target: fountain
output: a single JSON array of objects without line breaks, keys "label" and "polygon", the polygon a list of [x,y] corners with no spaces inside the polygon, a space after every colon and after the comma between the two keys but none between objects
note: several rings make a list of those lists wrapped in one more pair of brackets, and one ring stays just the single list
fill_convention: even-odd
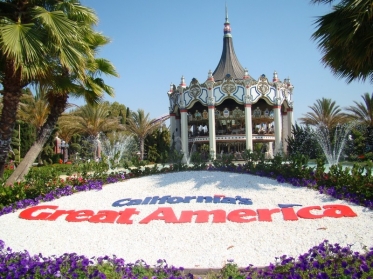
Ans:
[{"label": "fountain", "polygon": [[102,133],[97,137],[95,142],[96,146],[96,150],[101,151],[102,154],[104,154],[104,158],[109,167],[109,171],[110,170],[116,169],[123,158],[127,155],[129,156],[128,152],[132,151],[135,148],[136,144],[132,135],[126,135],[122,133],[118,133],[114,132],[107,136]]},{"label": "fountain", "polygon": [[347,136],[355,124],[354,122],[343,124],[338,124],[334,129],[334,137],[331,138],[330,132],[328,128],[325,124],[321,124],[317,125],[315,130],[313,130],[313,135],[314,133],[316,139],[323,151],[325,155],[329,165],[330,166],[338,164],[340,157],[345,145]]},{"label": "fountain", "polygon": [[[174,140],[175,144],[175,150],[180,150],[180,153],[183,154],[182,148],[182,144],[181,137],[177,136]],[[191,153],[194,151],[193,149],[196,139],[197,138],[194,138],[192,144],[190,151],[188,147],[188,153],[186,154],[185,155],[186,164],[189,165],[191,157]]]}]

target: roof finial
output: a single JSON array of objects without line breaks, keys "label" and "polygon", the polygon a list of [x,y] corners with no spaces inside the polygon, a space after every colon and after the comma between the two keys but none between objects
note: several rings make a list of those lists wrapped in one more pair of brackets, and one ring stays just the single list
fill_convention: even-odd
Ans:
[{"label": "roof finial", "polygon": [[229,23],[228,14],[228,10],[226,2],[225,5],[225,16],[226,14],[225,19],[225,23]]},{"label": "roof finial", "polygon": [[231,31],[230,24],[228,18],[228,13],[227,4],[225,7],[225,15],[224,32],[224,37],[231,37]]},{"label": "roof finial", "polygon": [[184,76],[182,76],[181,79],[180,85],[182,88],[186,88],[186,85]]},{"label": "roof finial", "polygon": [[275,71],[274,70],[273,77],[273,82],[275,82],[279,81],[277,72]]}]

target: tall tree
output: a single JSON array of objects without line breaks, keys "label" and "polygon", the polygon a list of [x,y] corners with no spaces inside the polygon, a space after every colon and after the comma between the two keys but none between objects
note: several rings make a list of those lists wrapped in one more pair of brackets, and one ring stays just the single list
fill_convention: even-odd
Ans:
[{"label": "tall tree", "polygon": [[[359,131],[353,131],[352,137],[354,138],[353,142],[356,146],[355,149],[360,150],[360,154],[371,152],[373,152],[373,94],[366,93],[362,96],[363,102],[354,101],[355,105],[347,107],[346,110],[348,111],[347,116],[357,122]],[[365,144],[364,152],[361,151],[361,148],[359,148],[364,142],[364,146]]]},{"label": "tall tree", "polygon": [[309,126],[301,126],[296,123],[292,127],[292,135],[286,138],[288,155],[293,156],[291,155],[302,154],[307,156],[311,159],[315,159],[322,154],[322,151],[314,136],[312,131]]},{"label": "tall tree", "polygon": [[49,104],[47,98],[46,91],[42,88],[38,87],[34,96],[31,92],[31,94],[22,94],[19,105],[18,116],[19,119],[32,125],[36,128],[36,132],[38,133],[45,122],[50,111]]},{"label": "tall tree", "polygon": [[170,150],[170,133],[165,124],[163,123],[161,126],[150,134],[148,136],[145,140],[145,151],[146,149],[148,155],[147,159],[153,162],[159,162],[163,159],[167,159],[166,158]]},{"label": "tall tree", "polygon": [[[6,183],[9,185],[22,179],[28,172],[34,161],[51,135],[60,116],[67,107],[68,105],[67,101],[70,95],[77,97],[83,97],[89,105],[93,106],[99,102],[105,92],[112,97],[114,93],[113,88],[105,84],[105,82],[99,77],[95,77],[98,73],[102,73],[110,75],[117,76],[117,74],[113,66],[109,61],[102,59],[94,59],[95,63],[90,63],[90,68],[84,81],[74,79],[74,75],[71,75],[67,78],[63,78],[65,83],[60,84],[56,84],[49,90],[48,97],[50,108],[50,112],[46,121],[39,132],[35,142],[21,163],[8,179]],[[58,76],[55,80],[59,80]]]},{"label": "tall tree", "polygon": [[[24,94],[21,96],[18,113],[18,118],[25,122],[26,122],[34,126],[36,131],[36,135],[35,136],[39,133],[42,126],[45,122],[50,111],[49,105],[46,96],[46,92],[43,88],[39,87],[36,91],[35,95],[31,94]],[[40,165],[41,161],[41,155],[39,152],[38,160]]]},{"label": "tall tree", "polygon": [[140,157],[142,161],[144,157],[144,144],[146,137],[158,128],[162,123],[162,121],[157,121],[157,119],[150,119],[149,114],[145,114],[144,110],[138,108],[137,112],[131,112],[129,117],[127,119],[127,124],[126,126],[127,130],[134,134],[137,138],[139,142],[140,153]]},{"label": "tall tree", "polygon": [[28,172],[33,162],[50,136],[60,116],[66,108],[68,99],[70,95],[77,97],[84,97],[87,103],[92,104],[100,102],[104,93],[113,96],[114,94],[113,88],[107,85],[101,77],[102,74],[118,76],[113,65],[108,60],[94,57],[100,47],[108,43],[110,41],[101,34],[94,31],[92,26],[97,22],[97,18],[92,10],[78,4],[78,1],[72,0],[59,1],[66,12],[68,19],[79,22],[79,29],[80,33],[77,33],[81,41],[71,41],[70,44],[75,44],[77,53],[82,55],[83,59],[80,63],[79,68],[68,68],[62,64],[57,58],[50,61],[51,70],[46,78],[37,80],[44,85],[49,87],[48,94],[48,99],[51,112],[39,133],[36,141],[16,170],[7,180],[7,185],[23,179],[24,175]]},{"label": "tall tree", "polygon": [[83,135],[89,136],[96,137],[102,132],[104,133],[116,130],[122,130],[125,128],[120,124],[119,117],[111,117],[109,113],[110,106],[104,103],[100,104],[94,105],[86,105],[79,108],[75,111],[71,113],[62,116],[59,122],[60,129],[72,130],[76,133]]},{"label": "tall tree", "polygon": [[109,106],[109,110],[110,116],[115,117],[123,116],[120,114],[123,114],[123,111],[126,111],[126,106],[115,101],[111,103],[108,101],[103,102]]},{"label": "tall tree", "polygon": [[361,96],[364,102],[360,102],[354,101],[355,105],[345,108],[348,112],[346,115],[352,119],[357,121],[361,124],[363,124],[368,127],[373,127],[373,93],[370,95],[369,93],[365,93],[365,94]]},{"label": "tall tree", "polygon": [[341,109],[335,102],[330,99],[323,98],[317,100],[313,105],[308,107],[313,111],[307,112],[304,116],[299,119],[302,124],[314,126],[323,125],[330,130],[338,124],[344,123],[347,120]]},{"label": "tall tree", "polygon": [[342,0],[338,1],[328,0],[311,0],[312,3],[330,3],[337,2],[332,12],[319,17],[315,22],[317,29],[311,37],[318,42],[318,46],[321,50],[323,55],[322,61],[325,66],[330,68],[335,75],[342,78],[346,78],[348,82],[355,80],[364,80],[369,79],[373,83],[373,6],[371,0]]},{"label": "tall tree", "polygon": [[80,5],[79,1],[73,0],[36,0],[32,1],[26,0],[9,0],[0,2],[1,19],[0,24],[0,67],[3,89],[3,108],[0,120],[0,176],[2,176],[7,156],[10,146],[11,136],[15,125],[17,108],[22,94],[22,88],[28,84],[48,77],[56,72],[55,65],[59,65],[64,73],[73,72],[82,77],[84,72],[87,56],[93,56],[86,42],[87,18],[91,19],[91,24],[97,22],[97,18],[93,11]]}]

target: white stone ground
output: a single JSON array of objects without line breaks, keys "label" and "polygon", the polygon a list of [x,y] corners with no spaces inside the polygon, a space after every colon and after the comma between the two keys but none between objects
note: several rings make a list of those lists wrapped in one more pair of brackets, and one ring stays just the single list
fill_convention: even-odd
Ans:
[{"label": "white stone ground", "polygon": [[[112,207],[115,201],[126,198],[141,199],[150,196],[205,196],[224,195],[229,198],[239,196],[252,199],[253,205],[196,203],[194,199],[189,203],[131,206],[141,213],[132,217],[133,224],[101,224],[86,222],[67,222],[64,215],[55,221],[27,220],[19,218],[21,210],[0,217],[0,238],[15,251],[28,250],[31,254],[58,255],[68,252],[74,252],[88,256],[116,255],[131,263],[141,258],[152,265],[159,259],[166,259],[169,264],[191,268],[220,268],[231,258],[241,267],[250,265],[263,266],[275,261],[275,257],[286,254],[296,257],[327,238],[331,243],[352,244],[353,250],[362,251],[364,246],[373,247],[371,233],[373,229],[373,215],[371,210],[322,195],[315,191],[278,183],[274,180],[249,175],[219,172],[197,171],[199,172],[183,172],[143,177],[105,186],[102,191],[93,191],[80,193],[41,204],[45,205],[57,205],[58,209],[73,210],[123,210],[128,207]],[[304,207],[337,204],[349,205],[358,217],[302,219],[295,221],[284,221],[282,213],[272,214],[273,222],[262,222],[236,223],[228,220],[223,223],[212,223],[211,216],[208,223],[195,223],[173,224],[158,220],[145,224],[139,222],[160,207],[171,207],[178,219],[182,210],[208,210],[221,209],[228,213],[238,209],[277,209],[279,204],[300,204]],[[302,207],[293,207],[297,210]]]}]

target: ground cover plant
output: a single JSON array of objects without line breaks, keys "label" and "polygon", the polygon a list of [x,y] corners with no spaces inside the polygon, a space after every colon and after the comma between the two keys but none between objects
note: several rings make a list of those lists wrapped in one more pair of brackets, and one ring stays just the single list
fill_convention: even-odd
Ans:
[{"label": "ground cover plant", "polygon": [[[75,175],[70,176],[65,179],[60,178],[60,172],[51,166],[33,169],[23,182],[15,184],[11,187],[0,186],[0,216],[22,208],[35,205],[43,201],[48,201],[80,191],[99,190],[106,184],[141,176],[179,171],[200,170],[238,172],[270,177],[282,183],[286,182],[298,187],[309,187],[340,199],[344,199],[373,209],[373,183],[371,175],[372,165],[355,165],[349,170],[344,169],[340,166],[332,166],[329,172],[325,172],[324,160],[318,160],[316,168],[307,167],[307,158],[299,154],[285,160],[280,156],[276,156],[271,160],[264,160],[263,155],[246,152],[244,156],[245,160],[242,164],[233,164],[233,157],[229,156],[207,163],[195,156],[197,162],[192,166],[188,166],[180,162],[167,166],[137,167],[124,171],[119,171],[108,173],[104,163],[82,165],[78,168],[73,166]],[[162,278],[192,278],[196,276],[185,271],[183,267],[169,266],[165,260],[160,260],[154,265],[149,265],[141,260],[135,263],[126,263],[123,259],[112,256],[105,256],[89,259],[83,255],[71,254],[65,254],[58,256],[46,257],[42,255],[31,255],[26,251],[13,251],[0,239],[0,278]],[[365,253],[352,252],[351,246],[342,247],[338,244],[331,244],[326,240],[295,259],[286,255],[281,255],[266,267],[258,268],[250,265],[246,268],[238,267],[231,259],[220,271],[207,273],[202,276],[210,279],[231,278],[373,278],[373,248],[366,248]],[[73,173],[73,169],[67,171]]]}]

